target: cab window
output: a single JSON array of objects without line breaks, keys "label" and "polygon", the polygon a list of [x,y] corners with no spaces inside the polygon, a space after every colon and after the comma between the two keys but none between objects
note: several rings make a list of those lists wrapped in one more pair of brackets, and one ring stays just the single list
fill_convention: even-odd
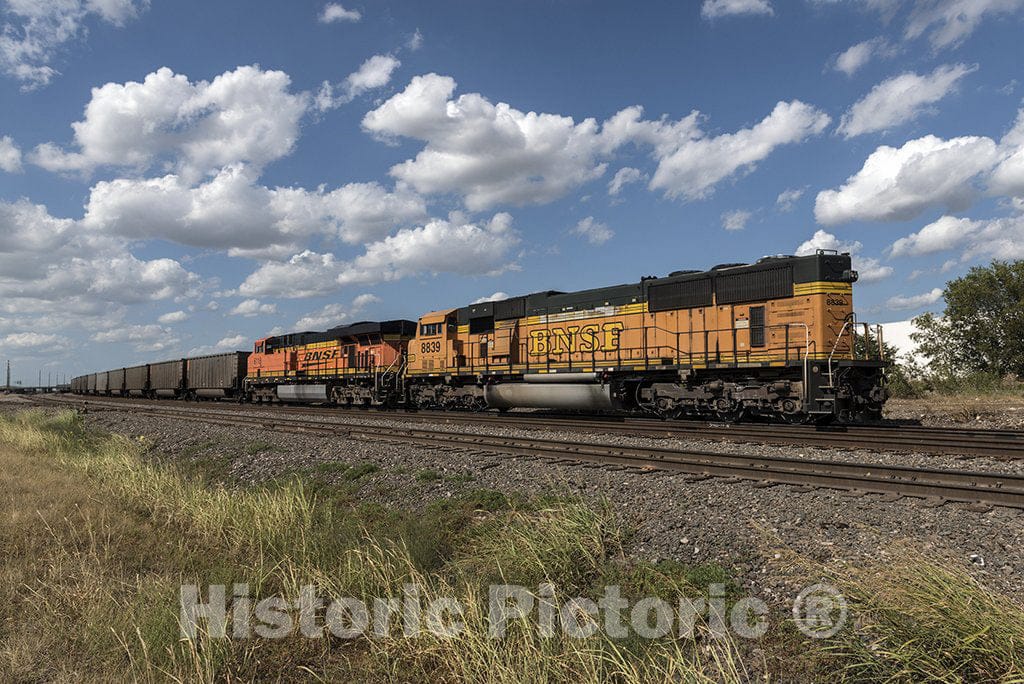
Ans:
[{"label": "cab window", "polygon": [[421,324],[420,336],[436,336],[441,334],[442,327],[442,323],[432,323],[428,324]]}]

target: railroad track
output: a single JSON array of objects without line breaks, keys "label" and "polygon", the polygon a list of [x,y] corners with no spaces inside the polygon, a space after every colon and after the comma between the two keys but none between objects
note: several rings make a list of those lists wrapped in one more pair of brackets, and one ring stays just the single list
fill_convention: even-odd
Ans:
[{"label": "railroad track", "polygon": [[283,432],[327,435],[366,440],[462,449],[516,457],[538,457],[561,463],[586,463],[638,469],[643,472],[664,471],[703,477],[715,477],[758,482],[767,485],[780,484],[927,499],[1024,508],[1024,475],[795,458],[723,453],[710,451],[628,447],[526,437],[509,437],[392,426],[329,423],[276,412],[265,416],[240,413],[235,410],[152,406],[136,406],[138,411],[148,415],[235,427],[249,427]]},{"label": "railroad track", "polygon": [[[666,421],[617,416],[588,417],[517,414],[464,413],[437,411],[407,412],[333,409],[321,407],[263,407],[220,403],[227,410],[262,411],[302,415],[401,419],[408,423],[438,422],[466,425],[481,424],[530,429],[570,430],[654,438],[703,439],[744,443],[812,446],[894,452],[910,452],[972,456],[985,456],[1001,460],[1024,459],[1024,431],[937,428],[911,425],[849,426],[818,426],[747,423],[743,424],[726,424],[695,421]],[[112,398],[76,399],[50,399],[55,401],[86,402],[91,406],[114,405],[149,406],[151,401]]]}]

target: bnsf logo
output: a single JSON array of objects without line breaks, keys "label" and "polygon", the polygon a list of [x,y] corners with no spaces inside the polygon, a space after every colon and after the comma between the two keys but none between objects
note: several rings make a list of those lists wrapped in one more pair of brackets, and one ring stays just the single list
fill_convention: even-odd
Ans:
[{"label": "bnsf logo", "polygon": [[826,301],[828,306],[847,306],[848,304],[847,300],[841,297],[837,297],[829,296]]},{"label": "bnsf logo", "polygon": [[529,355],[534,356],[580,352],[584,353],[600,351],[607,352],[619,350],[620,344],[620,334],[625,326],[620,321],[601,325],[593,324],[578,326],[568,326],[564,328],[552,328],[548,330],[535,330],[530,333]]},{"label": "bnsf logo", "polygon": [[338,349],[332,349],[328,350],[306,352],[303,359],[305,362],[316,361],[323,361],[340,357]]}]

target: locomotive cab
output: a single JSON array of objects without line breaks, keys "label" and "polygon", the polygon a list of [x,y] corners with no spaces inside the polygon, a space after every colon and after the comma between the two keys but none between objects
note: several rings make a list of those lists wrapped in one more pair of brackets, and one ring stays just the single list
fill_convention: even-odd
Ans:
[{"label": "locomotive cab", "polygon": [[461,348],[457,333],[458,329],[455,309],[428,313],[420,318],[416,337],[411,346],[409,365],[412,369],[431,374],[446,374],[459,367]]}]

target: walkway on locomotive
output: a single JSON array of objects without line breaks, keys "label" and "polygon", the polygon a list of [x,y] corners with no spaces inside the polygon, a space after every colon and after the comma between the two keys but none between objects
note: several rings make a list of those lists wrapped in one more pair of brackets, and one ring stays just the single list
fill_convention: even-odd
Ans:
[{"label": "walkway on locomotive", "polygon": [[666,278],[649,278],[637,283],[571,293],[550,292],[432,312],[421,317],[416,339],[410,344],[408,371],[410,375],[497,375],[558,372],[584,372],[758,367],[800,365],[806,359],[853,361],[855,328],[851,285],[857,279],[848,255],[821,252],[807,257],[770,257],[750,265],[729,265],[703,272],[678,272]]}]

